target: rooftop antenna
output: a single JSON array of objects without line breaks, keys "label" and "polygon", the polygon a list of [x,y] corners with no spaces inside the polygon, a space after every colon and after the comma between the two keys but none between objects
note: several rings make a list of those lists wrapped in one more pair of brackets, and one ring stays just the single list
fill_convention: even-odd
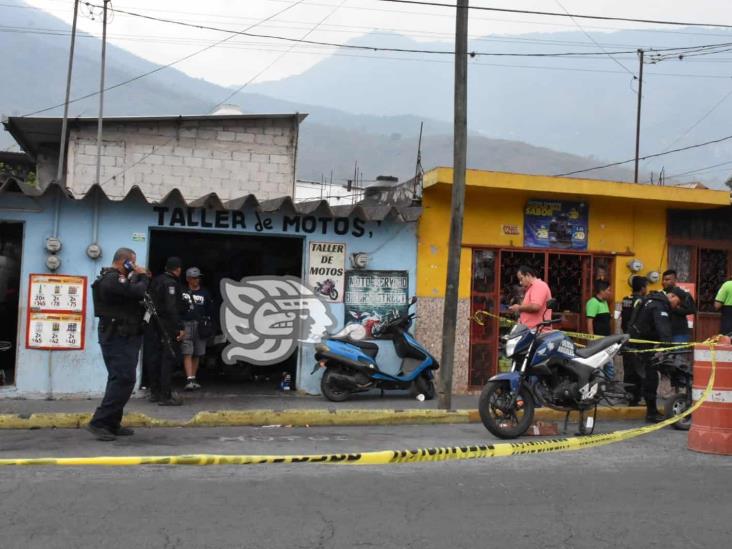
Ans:
[{"label": "rooftop antenna", "polygon": [[420,129],[419,134],[417,155],[414,180],[413,197],[415,200],[419,197],[421,197],[421,193],[422,177],[423,172],[422,163],[421,146],[423,131],[423,120],[420,124]]}]

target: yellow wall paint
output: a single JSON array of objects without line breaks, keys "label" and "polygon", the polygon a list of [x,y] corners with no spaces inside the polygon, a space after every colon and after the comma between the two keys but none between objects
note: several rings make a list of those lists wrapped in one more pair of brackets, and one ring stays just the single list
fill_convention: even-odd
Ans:
[{"label": "yellow wall paint", "polygon": [[[589,251],[622,254],[631,252],[645,264],[642,275],[651,270],[664,269],[666,262],[666,204],[596,196],[589,199]],[[484,188],[469,186],[466,193],[463,242],[459,296],[466,299],[470,294],[471,260],[470,246],[478,246],[506,248],[523,246],[523,213],[526,202],[529,198],[540,199],[547,197],[530,190],[521,189],[511,190]],[[447,244],[449,236],[451,185],[439,184],[425,189],[423,201],[424,210],[419,225],[417,292],[421,297],[444,297],[446,277]],[[631,274],[626,265],[630,257],[620,256],[616,259],[614,292],[617,300],[629,292],[627,281]],[[521,232],[519,236],[504,235],[501,230],[504,224],[519,226]]]}]

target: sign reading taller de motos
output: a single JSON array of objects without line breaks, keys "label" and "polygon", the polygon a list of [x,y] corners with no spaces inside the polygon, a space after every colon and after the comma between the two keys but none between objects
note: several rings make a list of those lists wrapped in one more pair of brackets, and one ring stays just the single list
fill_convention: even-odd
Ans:
[{"label": "sign reading taller de motos", "polygon": [[321,298],[331,302],[343,302],[346,249],[346,245],[342,243],[316,242],[310,242],[309,249],[307,272],[308,287]]},{"label": "sign reading taller de motos", "polygon": [[366,328],[367,336],[371,337],[371,329],[392,314],[407,314],[409,306],[409,279],[407,271],[346,271],[345,286],[345,323],[360,323]]},{"label": "sign reading taller de motos", "polygon": [[544,200],[529,200],[526,206],[524,218],[524,246],[528,248],[559,248],[581,250],[586,250],[588,246],[588,208],[587,203]]}]

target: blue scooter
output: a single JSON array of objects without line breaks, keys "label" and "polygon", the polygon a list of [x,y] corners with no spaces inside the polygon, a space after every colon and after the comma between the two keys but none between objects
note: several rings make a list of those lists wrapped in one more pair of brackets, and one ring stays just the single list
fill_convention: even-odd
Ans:
[{"label": "blue scooter", "polygon": [[[321,368],[325,369],[321,382],[321,391],[328,400],[336,402],[346,401],[353,393],[363,392],[373,389],[388,390],[409,390],[415,395],[423,395],[427,401],[435,397],[435,390],[432,371],[440,367],[438,362],[423,346],[418,343],[408,331],[415,316],[414,312],[403,315],[396,313],[372,329],[372,334],[379,338],[391,338],[397,355],[402,361],[399,373],[394,375],[383,372],[377,364],[378,344],[358,340],[366,334],[362,329],[359,335],[356,330],[348,326],[337,334],[324,337],[321,343],[315,344],[315,357],[317,362],[312,372],[313,375]],[[416,298],[411,298],[410,307],[416,303]]]}]

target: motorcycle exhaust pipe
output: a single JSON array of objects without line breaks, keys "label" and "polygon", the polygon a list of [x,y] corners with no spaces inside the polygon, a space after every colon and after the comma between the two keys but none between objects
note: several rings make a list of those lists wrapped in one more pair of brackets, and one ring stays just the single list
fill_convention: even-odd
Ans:
[{"label": "motorcycle exhaust pipe", "polygon": [[367,383],[362,385],[358,383],[352,376],[335,373],[331,373],[330,376],[332,380],[335,385],[342,389],[351,391],[354,390],[360,390],[368,388],[372,383]]}]

